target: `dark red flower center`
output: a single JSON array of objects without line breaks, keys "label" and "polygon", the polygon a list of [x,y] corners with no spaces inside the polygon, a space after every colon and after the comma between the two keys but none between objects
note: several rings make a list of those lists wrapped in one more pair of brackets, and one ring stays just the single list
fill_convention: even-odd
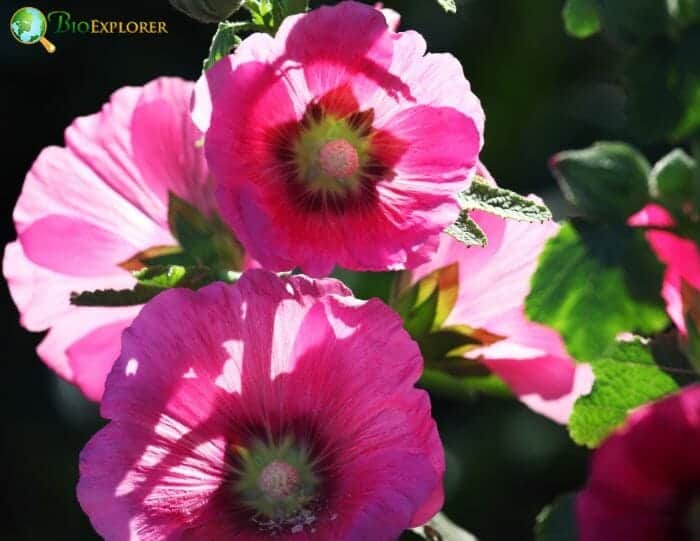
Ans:
[{"label": "dark red flower center", "polygon": [[406,149],[406,145],[387,132],[374,128],[374,112],[370,110],[362,111],[349,90],[341,89],[309,105],[301,121],[282,126],[277,126],[268,133],[269,143],[277,163],[276,169],[282,172],[288,196],[294,205],[302,212],[320,212],[334,214],[362,211],[373,208],[378,199],[376,187],[379,182],[392,180],[394,166]]}]

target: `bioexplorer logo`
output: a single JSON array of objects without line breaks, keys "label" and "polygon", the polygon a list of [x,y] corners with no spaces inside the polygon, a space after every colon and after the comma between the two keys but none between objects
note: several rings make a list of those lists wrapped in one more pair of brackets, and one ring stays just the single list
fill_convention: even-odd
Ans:
[{"label": "bioexplorer logo", "polygon": [[51,53],[55,52],[56,48],[54,44],[48,40],[45,36],[48,26],[47,19],[41,11],[32,7],[23,7],[14,12],[10,20],[10,30],[13,37],[20,43],[26,45],[32,45],[37,43],[41,43],[47,52]]},{"label": "bioexplorer logo", "polygon": [[55,34],[69,33],[74,34],[125,34],[129,35],[140,34],[168,34],[167,22],[160,20],[151,21],[139,20],[104,20],[95,18],[89,19],[75,19],[69,11],[59,10],[51,11],[45,16],[39,9],[32,7],[23,7],[14,12],[10,20],[10,30],[13,37],[20,43],[27,45],[41,43],[49,54],[55,52],[56,48],[54,44],[45,37],[48,30]]}]

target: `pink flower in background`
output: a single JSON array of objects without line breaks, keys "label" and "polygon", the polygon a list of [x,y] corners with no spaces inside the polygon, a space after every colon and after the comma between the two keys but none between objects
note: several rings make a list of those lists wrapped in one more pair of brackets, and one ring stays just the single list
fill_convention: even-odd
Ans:
[{"label": "pink flower in background", "polygon": [[245,39],[234,54],[218,62],[197,84],[193,115],[198,125],[206,131],[205,148],[208,161],[217,182],[217,199],[222,212],[250,254],[268,269],[283,270],[299,266],[307,273],[318,276],[328,274],[335,264],[354,270],[381,270],[411,268],[428,260],[434,251],[439,233],[459,216],[456,194],[467,186],[482,144],[484,115],[478,99],[472,93],[458,61],[449,54],[426,54],[425,40],[415,32],[393,33],[383,15],[373,7],[354,2],[344,2],[285,19],[275,38],[258,33]]},{"label": "pink flower in background", "polygon": [[589,478],[585,488],[577,497],[576,512],[580,541],[693,541],[700,537],[700,428],[700,385],[694,385],[656,403],[645,405],[632,413],[623,427],[605,441],[593,456]]},{"label": "pink flower in background", "polygon": [[205,211],[211,207],[211,188],[202,149],[196,144],[202,135],[192,123],[188,114],[193,83],[173,78],[159,78],[142,87],[126,87],[117,91],[99,113],[76,119],[65,133],[66,147],[48,147],[41,152],[29,171],[13,215],[18,239],[6,247],[3,268],[12,297],[20,312],[22,325],[32,331],[50,330],[38,348],[38,355],[62,377],[76,384],[90,399],[99,400],[103,390],[104,380],[119,352],[121,331],[129,325],[141,307],[97,308],[72,306],[68,299],[72,291],[133,287],[134,277],[119,265],[146,249],[177,244],[168,230],[167,216],[168,192],[172,191]]},{"label": "pink flower in background", "polygon": [[110,423],[91,440],[81,455],[78,499],[99,534],[108,541],[128,539],[146,541],[166,539],[213,540],[309,539],[394,541],[405,528],[426,522],[442,507],[443,452],[426,393],[413,387],[423,369],[420,354],[396,314],[377,300],[358,301],[336,280],[315,281],[298,275],[283,281],[267,271],[249,270],[235,285],[215,284],[194,292],[182,289],[168,291],[151,300],[124,335],[122,353],[109,377],[101,408]]},{"label": "pink flower in background", "polygon": [[413,283],[436,270],[458,263],[458,299],[443,326],[463,325],[486,331],[501,338],[491,344],[468,351],[465,355],[481,362],[502,379],[525,404],[535,411],[560,423],[566,423],[577,398],[590,392],[594,376],[588,365],[578,365],[568,356],[561,338],[554,330],[528,320],[524,313],[524,302],[529,290],[531,277],[536,268],[538,258],[547,240],[556,234],[559,226],[553,222],[538,224],[507,221],[479,210],[469,213],[488,236],[488,245],[483,248],[469,248],[446,234],[441,235],[437,253],[430,262],[417,268],[412,274]]},{"label": "pink flower in background", "polygon": [[398,12],[394,10],[389,8],[384,8],[383,2],[378,2],[373,6],[377,9],[383,14],[386,20],[387,24],[389,28],[392,32],[397,32],[400,25],[401,20],[401,16]]},{"label": "pink flower in background", "polygon": [[629,218],[628,223],[633,226],[650,228],[646,233],[646,238],[657,256],[666,266],[662,291],[662,295],[666,302],[669,315],[682,334],[686,335],[686,327],[681,289],[684,282],[696,290],[700,290],[700,251],[696,243],[691,240],[680,237],[669,231],[664,231],[663,228],[674,227],[673,217],[662,207],[656,204],[651,204]]}]

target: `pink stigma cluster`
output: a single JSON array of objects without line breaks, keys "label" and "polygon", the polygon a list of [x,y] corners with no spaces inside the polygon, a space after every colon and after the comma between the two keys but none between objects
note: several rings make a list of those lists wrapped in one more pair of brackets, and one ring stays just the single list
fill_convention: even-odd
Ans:
[{"label": "pink stigma cluster", "polygon": [[283,461],[275,460],[264,467],[261,472],[258,481],[258,486],[262,493],[269,498],[274,499],[283,499],[292,495],[298,490],[300,483],[299,475],[294,467],[290,464]]},{"label": "pink stigma cluster", "polygon": [[353,145],[344,139],[337,139],[325,143],[321,149],[319,155],[319,160],[322,172],[326,175],[338,179],[345,179],[355,174],[360,166],[359,157],[357,152]]}]

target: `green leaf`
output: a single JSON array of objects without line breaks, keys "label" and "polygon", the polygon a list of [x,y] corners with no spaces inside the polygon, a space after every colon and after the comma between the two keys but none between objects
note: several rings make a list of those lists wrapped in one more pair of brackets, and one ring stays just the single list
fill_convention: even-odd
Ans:
[{"label": "green leaf", "polygon": [[571,35],[578,38],[586,38],[599,32],[600,30],[600,22],[596,0],[567,0],[562,12],[562,16],[564,20],[566,31]]},{"label": "green leaf", "polygon": [[622,225],[594,225],[581,222],[563,223],[558,234],[547,242],[532,280],[531,292],[526,300],[526,311],[531,320],[551,326],[560,332],[570,353],[578,360],[591,360],[596,358],[611,344],[618,333],[625,331],[648,333],[658,332],[667,325],[668,320],[660,294],[663,268],[647,245],[642,232]]},{"label": "green leaf", "polygon": [[188,267],[176,265],[147,267],[133,273],[138,283],[132,289],[120,290],[100,290],[71,293],[70,302],[77,306],[127,306],[143,304],[164,290],[177,287],[196,290],[217,280],[232,282],[238,279],[239,273],[216,271],[202,266]]},{"label": "green leaf", "polygon": [[217,269],[241,269],[243,262],[243,249],[227,225],[215,214],[206,218],[198,209],[186,201],[170,193],[169,201],[168,218],[170,230],[186,254],[192,258],[197,264]]},{"label": "green leaf", "polygon": [[476,246],[483,247],[487,245],[487,238],[484,232],[475,221],[470,218],[467,211],[462,211],[455,223],[446,228],[445,232],[454,238],[467,246]]},{"label": "green leaf", "polygon": [[578,443],[593,448],[598,446],[610,433],[624,422],[629,412],[637,407],[665,396],[677,390],[680,385],[665,371],[673,371],[674,367],[664,367],[658,365],[649,346],[637,339],[630,342],[618,342],[604,355],[591,363],[595,376],[595,381],[591,393],[578,399],[569,420],[569,430],[573,440]]},{"label": "green leaf", "polygon": [[468,189],[460,194],[460,202],[465,210],[481,210],[506,219],[529,222],[541,222],[551,220],[552,216],[550,211],[545,205],[522,196],[514,192],[488,184],[485,180],[480,177],[476,176]]},{"label": "green leaf", "polygon": [[651,172],[649,179],[650,191],[653,197],[674,206],[681,205],[692,199],[696,162],[681,149],[674,149],[655,164]]},{"label": "green leaf", "polygon": [[250,28],[250,23],[246,22],[234,22],[224,21],[219,23],[216,31],[212,39],[208,55],[203,64],[203,70],[205,71],[211,68],[217,61],[231,53],[240,43],[242,39],[236,34]]},{"label": "green leaf", "polygon": [[607,142],[599,142],[586,149],[560,152],[551,158],[550,167],[568,201],[588,216],[621,222],[625,222],[630,215],[642,208],[649,199],[648,186],[649,164],[642,154],[625,143]]},{"label": "green leaf", "polygon": [[439,513],[425,525],[412,529],[418,536],[429,541],[477,541],[475,537],[452,522],[443,513]]},{"label": "green leaf", "polygon": [[575,507],[576,493],[570,493],[557,497],[554,502],[543,509],[537,517],[534,531],[536,541],[577,541],[578,537]]},{"label": "green leaf", "polygon": [[133,289],[117,290],[112,289],[77,292],[71,293],[70,300],[71,304],[76,306],[97,307],[114,307],[140,305],[147,302],[164,290],[159,287],[145,286],[138,283]]},{"label": "green leaf", "polygon": [[457,9],[456,3],[455,0],[436,0],[439,4],[446,12],[451,13],[456,13]]}]

